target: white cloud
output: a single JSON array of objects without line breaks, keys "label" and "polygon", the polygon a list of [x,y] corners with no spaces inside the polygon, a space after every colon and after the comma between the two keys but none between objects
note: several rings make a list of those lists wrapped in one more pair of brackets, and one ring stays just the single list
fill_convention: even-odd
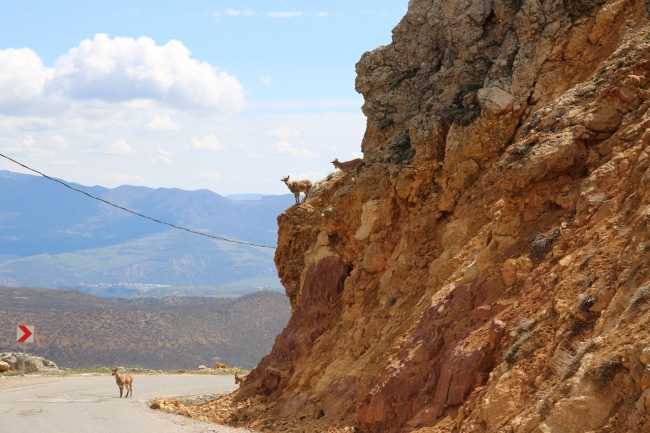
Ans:
[{"label": "white cloud", "polygon": [[282,124],[274,129],[270,134],[282,140],[285,140],[291,138],[295,138],[300,136],[303,134],[299,130],[290,128]]},{"label": "white cloud", "polygon": [[172,40],[162,46],[157,46],[153,38],[141,37],[137,39],[122,37],[111,39],[106,34],[97,34],[93,40],[86,39],[55,62],[55,80],[52,87],[58,88],[74,99],[97,99],[111,101],[123,101],[137,99],[148,99],[160,101],[179,108],[201,108],[214,109],[229,113],[243,108],[243,89],[238,80],[224,72],[217,72],[211,65],[190,58],[190,52],[180,41]]},{"label": "white cloud", "polygon": [[254,15],[254,11],[253,10],[249,8],[242,10],[241,10],[229,8],[222,12],[212,12],[212,14],[218,21],[222,15],[233,16],[246,16],[246,17]]},{"label": "white cloud", "polygon": [[[301,172],[329,172],[334,170],[329,161],[338,156],[340,160],[351,159],[352,152],[358,151],[367,120],[360,111],[339,113],[328,108],[319,113],[303,110],[294,112],[263,110],[253,113],[248,112],[228,118],[170,109],[153,102],[131,101],[115,104],[98,101],[75,101],[67,109],[42,116],[8,116],[0,114],[0,146],[2,153],[29,164],[49,175],[86,185],[116,186],[122,184],[144,185],[150,187],[175,187],[191,190],[207,188],[221,194],[255,192],[267,194],[285,194],[288,190],[279,180],[280,174],[294,173],[292,179]],[[208,135],[214,135],[225,148],[216,152],[193,150],[192,136],[203,143]],[[180,127],[174,131],[152,131],[147,126],[152,119],[167,117]],[[105,149],[111,150],[110,143],[122,138],[134,151],[131,155],[105,155]],[[32,124],[51,120],[56,129],[23,130],[24,120]],[[271,133],[280,127],[303,133],[299,137],[277,138]],[[20,168],[0,159],[0,168],[17,172]],[[67,142],[67,148],[59,146],[54,135],[62,137]],[[220,174],[221,178],[206,173],[196,176],[201,169]],[[35,142],[28,147],[22,143],[29,135]],[[122,177],[108,177],[114,173],[127,174]],[[337,148],[336,152],[327,151],[334,144]],[[284,140],[286,145],[274,147]],[[272,179],[269,184],[264,183],[265,178]],[[137,175],[144,179],[134,178],[127,175]],[[241,177],[236,183],[233,176]]]},{"label": "white cloud", "polygon": [[289,18],[298,17],[303,15],[303,11],[282,11],[280,12],[269,12],[268,11],[267,16],[274,18]]},{"label": "white cloud", "polygon": [[0,50],[0,109],[10,109],[16,111],[28,104],[32,103],[40,98],[47,82],[53,78],[54,74],[53,70],[43,66],[43,62],[35,52],[28,48],[16,49],[10,48],[5,50]]},{"label": "white cloud", "polygon": [[104,145],[102,148],[103,153],[112,154],[127,155],[131,155],[135,153],[131,146],[122,138],[119,139],[109,144]]},{"label": "white cloud", "polygon": [[167,165],[171,165],[173,162],[170,156],[173,156],[173,153],[164,149],[160,148],[158,148],[159,155],[154,157],[151,157],[149,161],[152,165],[157,165],[158,163],[162,163]]},{"label": "white cloud", "polygon": [[142,182],[145,180],[142,176],[130,174],[120,173],[113,173],[108,176],[108,177],[113,180],[119,183],[131,182],[135,181],[138,182]]},{"label": "white cloud", "polygon": [[56,156],[55,152],[49,149],[39,148],[32,148],[29,152],[29,157],[33,159],[45,159],[50,160]]},{"label": "white cloud", "polygon": [[197,137],[193,137],[191,141],[192,141],[192,149],[199,150],[216,151],[225,149],[225,146],[213,135],[205,135],[202,140]]},{"label": "white cloud", "polygon": [[28,135],[27,138],[22,140],[23,145],[28,146],[28,147],[35,143],[35,141],[31,135]]},{"label": "white cloud", "polygon": [[205,170],[200,170],[195,176],[195,178],[196,178],[202,179],[201,178],[218,179],[222,177],[222,175],[221,174],[213,171]]},{"label": "white cloud", "polygon": [[0,50],[0,112],[16,114],[30,110],[41,112],[49,107],[69,106],[72,101],[85,101],[96,100],[113,103],[142,100],[154,101],[179,109],[201,109],[214,111],[223,114],[230,114],[244,108],[244,90],[236,77],[219,71],[206,62],[200,62],[190,57],[191,53],[180,41],[172,40],[159,47],[152,38],[144,37],[136,39],[125,37],[110,38],[105,34],[98,34],[92,39],[86,39],[57,60],[52,68],[45,67],[37,54],[28,48]]},{"label": "white cloud", "polygon": [[264,76],[266,77],[262,77],[261,81],[263,85],[267,86],[271,84],[271,77],[269,76]]},{"label": "white cloud", "polygon": [[312,180],[310,181],[315,182],[324,178],[325,176],[326,175],[322,173],[317,171],[308,171],[310,172],[305,172],[296,174],[290,173],[290,178],[294,180],[307,179]]},{"label": "white cloud", "polygon": [[34,131],[51,130],[57,128],[57,124],[51,119],[24,118],[23,118],[15,119],[15,123],[17,128],[25,131]]},{"label": "white cloud", "polygon": [[74,159],[71,159],[67,160],[56,160],[51,162],[55,165],[61,166],[64,165],[76,166],[80,165],[80,162],[78,160]]},{"label": "white cloud", "polygon": [[173,122],[169,116],[154,116],[146,125],[148,129],[155,131],[174,131],[179,129],[179,126],[174,122]]},{"label": "white cloud", "polygon": [[249,105],[250,108],[259,109],[274,109],[279,108],[283,109],[292,108],[327,109],[335,109],[349,107],[357,107],[361,108],[363,104],[363,99],[352,99],[348,100],[311,100],[289,101],[283,101],[263,102],[253,103]]},{"label": "white cloud", "polygon": [[318,155],[304,148],[299,149],[299,148],[292,147],[290,143],[286,141],[283,141],[275,145],[276,153],[279,154],[284,154],[294,156],[301,158],[314,158],[318,156]]},{"label": "white cloud", "polygon": [[61,136],[57,134],[56,134],[52,136],[52,138],[59,148],[63,148],[64,149],[68,148],[68,144],[66,140]]}]

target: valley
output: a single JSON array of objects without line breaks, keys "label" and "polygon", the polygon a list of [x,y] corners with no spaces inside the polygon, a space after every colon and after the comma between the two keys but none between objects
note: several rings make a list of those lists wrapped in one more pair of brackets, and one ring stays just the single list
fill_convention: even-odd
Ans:
[{"label": "valley", "polygon": [[291,314],[289,302],[283,294],[267,291],[253,293],[233,299],[222,299],[214,297],[173,297],[128,299],[100,298],[73,290],[12,288],[0,287],[0,314],[4,330],[0,335],[0,353],[21,350],[15,342],[15,325],[28,323],[35,326],[35,343],[30,345],[27,351],[55,362],[60,367],[88,368],[118,365],[159,370],[195,369],[200,365],[212,366],[216,361],[229,365],[251,369],[269,352],[274,338],[283,330]]},{"label": "valley", "polygon": [[[260,248],[213,239],[182,231],[144,219],[82,195],[44,178],[0,170],[0,285],[15,287],[41,287],[74,288],[101,296],[142,296],[141,289],[129,290],[129,285],[155,285],[176,287],[160,294],[177,293],[203,295],[229,296],[253,292],[261,288],[283,292],[273,262],[274,248]],[[293,203],[293,195],[263,196],[252,194],[237,196],[232,200],[207,190],[191,191],[172,189],[123,186],[111,189],[70,184],[82,191],[160,220],[210,235],[273,247],[277,241],[277,216]],[[196,291],[187,288],[194,286],[203,287]]]}]

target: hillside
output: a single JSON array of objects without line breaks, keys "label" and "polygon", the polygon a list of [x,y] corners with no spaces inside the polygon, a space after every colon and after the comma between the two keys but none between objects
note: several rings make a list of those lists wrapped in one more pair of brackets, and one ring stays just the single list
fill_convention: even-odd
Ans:
[{"label": "hillside", "polygon": [[218,415],[234,425],[247,425],[262,431],[325,432],[512,432],[517,433],[650,432],[650,287],[649,193],[646,188],[650,175],[650,9],[644,0],[461,2],[457,0],[410,0],[407,14],[393,32],[393,43],[363,55],[357,66],[356,89],[364,95],[367,127],[362,145],[365,167],[359,176],[332,175],[315,185],[309,200],[281,214],[276,265],[292,306],[292,317],[271,351],[251,373],[242,389],[219,401],[193,410],[196,416]]},{"label": "hillside", "polygon": [[[265,286],[275,289],[279,286],[272,260],[273,250],[239,245],[211,239],[180,231],[158,224],[98,202],[41,177],[0,171],[0,283],[11,286],[61,287],[86,289],[87,285],[158,284],[177,286],[218,286],[255,278],[266,278]],[[191,191],[124,186],[112,188],[73,186],[101,198],[161,220],[208,234],[265,245],[274,246],[277,240],[276,216],[293,203],[293,196],[265,196],[260,199],[233,201],[207,190]]]},{"label": "hillside", "polygon": [[4,331],[0,336],[0,352],[20,350],[15,341],[15,325],[20,324],[35,325],[35,343],[27,347],[30,353],[52,360],[61,368],[123,365],[154,369],[195,369],[200,365],[213,365],[217,360],[228,365],[252,368],[270,349],[274,338],[284,327],[290,315],[290,306],[284,295],[267,291],[258,292],[234,299],[222,300],[215,298],[183,297],[145,298],[131,300],[100,298],[72,290],[54,290],[0,287],[0,315]]}]

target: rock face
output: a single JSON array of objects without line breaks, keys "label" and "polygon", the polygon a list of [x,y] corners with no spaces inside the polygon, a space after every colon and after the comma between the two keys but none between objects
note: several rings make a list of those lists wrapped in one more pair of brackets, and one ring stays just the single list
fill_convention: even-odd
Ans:
[{"label": "rock face", "polygon": [[407,14],[393,32],[393,43],[363,55],[357,66],[357,90],[364,95],[367,128],[362,144],[365,166],[354,179],[337,172],[314,186],[307,202],[291,207],[279,217],[279,245],[275,260],[294,313],[269,355],[250,373],[246,384],[226,400],[233,411],[222,419],[237,426],[252,423],[263,431],[344,431],[353,427],[362,432],[625,432],[650,430],[650,237],[650,191],[645,188],[650,178],[650,34],[646,2],[630,0],[521,0],[410,0]]},{"label": "rock face", "polygon": [[[58,370],[57,365],[53,362],[38,356],[26,354],[25,359],[25,373],[33,373],[41,371],[54,371]],[[7,352],[0,354],[0,362],[6,363],[10,370],[22,371],[23,353]]]}]

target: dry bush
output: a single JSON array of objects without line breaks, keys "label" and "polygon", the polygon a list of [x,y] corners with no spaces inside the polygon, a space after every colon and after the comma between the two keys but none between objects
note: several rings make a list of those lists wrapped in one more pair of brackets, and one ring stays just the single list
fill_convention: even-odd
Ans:
[{"label": "dry bush", "polygon": [[593,284],[597,279],[597,277],[594,277],[580,273],[575,275],[575,279],[586,287],[591,287]]},{"label": "dry bush", "polygon": [[582,359],[589,349],[591,345],[589,342],[582,342],[572,345],[573,352],[564,348],[551,360],[550,364],[552,368],[562,379],[566,379],[574,375],[578,370]]},{"label": "dry bush", "polygon": [[595,379],[598,383],[605,384],[610,383],[614,378],[617,368],[622,365],[622,360],[620,356],[616,355],[610,355],[593,363],[589,371],[589,375]]},{"label": "dry bush", "polygon": [[593,251],[593,250],[588,253],[585,256],[581,261],[579,267],[580,270],[586,268],[589,263],[596,255],[596,251]]},{"label": "dry bush", "polygon": [[610,199],[609,195],[605,192],[598,190],[594,191],[593,191],[586,195],[586,198],[589,204],[594,205],[599,205],[606,201]]},{"label": "dry bush", "polygon": [[632,297],[630,301],[630,309],[634,309],[638,307],[642,304],[647,302],[650,298],[650,286],[645,285],[638,288]]},{"label": "dry bush", "polygon": [[538,258],[543,256],[550,249],[552,245],[560,236],[560,230],[556,228],[552,230],[546,235],[539,233],[533,236],[531,243],[532,243],[532,249]]},{"label": "dry bush", "polygon": [[552,396],[553,392],[549,389],[545,389],[547,390],[537,390],[535,393],[535,400],[538,401],[543,401]]},{"label": "dry bush", "polygon": [[578,297],[580,311],[586,311],[590,308],[597,302],[597,298],[594,295],[586,293],[581,293]]},{"label": "dry bush", "polygon": [[535,319],[522,317],[523,318],[520,318],[517,324],[511,329],[518,335],[530,330],[534,325],[536,323]]},{"label": "dry bush", "polygon": [[[520,351],[523,345],[533,336],[533,332],[526,332],[519,337],[509,348],[504,355],[504,360],[509,364],[513,364],[521,356]],[[531,351],[527,351],[524,353],[528,353]]]},{"label": "dry bush", "polygon": [[583,331],[584,325],[584,323],[580,321],[576,320],[571,326],[568,331],[568,336],[571,337],[575,336],[579,334]]}]

